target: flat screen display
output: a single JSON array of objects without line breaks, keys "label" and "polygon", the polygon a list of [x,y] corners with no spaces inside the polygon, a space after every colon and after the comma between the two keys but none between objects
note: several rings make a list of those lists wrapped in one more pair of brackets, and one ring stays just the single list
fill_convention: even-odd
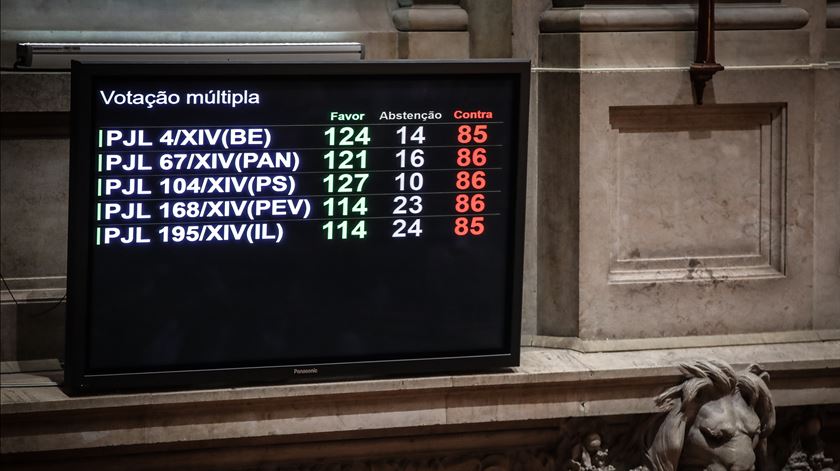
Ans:
[{"label": "flat screen display", "polygon": [[512,62],[385,62],[294,64],[74,64],[72,71],[72,130],[66,382],[74,390],[232,385],[260,382],[462,370],[518,365],[528,63]]}]

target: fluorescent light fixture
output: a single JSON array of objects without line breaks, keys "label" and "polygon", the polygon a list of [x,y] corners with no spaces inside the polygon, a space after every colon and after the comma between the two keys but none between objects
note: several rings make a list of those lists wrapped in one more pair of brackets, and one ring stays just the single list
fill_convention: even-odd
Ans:
[{"label": "fluorescent light fixture", "polygon": [[162,62],[183,63],[190,62],[233,63],[260,63],[302,61],[341,61],[360,60],[364,58],[364,44],[349,42],[315,43],[198,43],[177,44],[169,43],[36,43],[28,42],[17,44],[17,60],[15,69],[69,69],[71,60],[80,60],[117,63],[122,62]]}]

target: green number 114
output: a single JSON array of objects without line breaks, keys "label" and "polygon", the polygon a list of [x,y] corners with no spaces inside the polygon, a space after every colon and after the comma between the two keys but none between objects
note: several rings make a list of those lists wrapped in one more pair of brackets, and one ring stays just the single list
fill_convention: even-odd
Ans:
[{"label": "green number 114", "polygon": [[331,240],[336,239],[345,240],[352,237],[360,239],[364,239],[367,234],[365,222],[364,220],[358,221],[350,228],[352,221],[345,220],[340,222],[332,221],[327,221],[321,228],[325,231],[327,240]]}]

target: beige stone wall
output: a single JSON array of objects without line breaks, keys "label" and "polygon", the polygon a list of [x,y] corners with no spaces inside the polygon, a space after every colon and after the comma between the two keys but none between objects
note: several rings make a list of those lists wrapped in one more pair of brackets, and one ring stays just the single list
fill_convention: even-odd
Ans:
[{"label": "beige stone wall", "polygon": [[[407,0],[194,2],[126,1],[70,2],[72,8],[56,9],[46,2],[4,1],[2,5],[2,63],[0,111],[67,111],[69,80],[64,73],[26,74],[9,71],[17,41],[358,41],[364,43],[367,59],[529,57],[534,65],[529,140],[523,331],[526,335],[576,337],[586,340],[744,334],[840,328],[840,253],[838,105],[839,3],[814,0],[793,0],[777,3],[722,2],[718,7],[717,58],[727,69],[715,76],[706,93],[709,107],[694,111],[687,70],[694,49],[693,9],[679,2],[574,2],[543,0]],[[61,353],[60,335],[38,333],[62,331],[62,306],[31,317],[49,308],[63,294],[66,218],[66,141],[59,139],[3,140],[0,162],[1,189],[0,270],[26,306],[18,309],[3,290],[2,358],[57,356]]]},{"label": "beige stone wall", "polygon": [[50,2],[2,1],[0,112],[67,112],[70,81],[67,74],[10,72],[12,46],[19,41],[358,41],[365,44],[367,59],[473,58],[506,57],[530,58],[533,66],[529,139],[522,367],[497,372],[223,389],[69,397],[59,386],[63,374],[55,358],[62,355],[66,215],[67,141],[46,123],[32,127],[33,138],[0,141],[0,269],[18,300],[3,291],[0,319],[2,462],[12,467],[103,469],[555,469],[580,456],[581,440],[595,430],[618,464],[624,452],[640,458],[643,450],[627,439],[658,410],[652,398],[681,379],[676,364],[714,357],[742,368],[759,361],[769,373],[778,419],[769,447],[779,469],[802,433],[822,434],[827,455],[840,459],[840,379],[840,25],[840,4],[835,1],[720,2],[717,58],[726,67],[706,89],[706,105],[693,107],[688,65],[694,57],[693,9],[675,0],[612,3],[608,0],[319,0],[247,1],[73,0],[56,10]]},{"label": "beige stone wall", "polygon": [[717,60],[726,67],[707,88],[705,106],[694,106],[687,67],[693,60],[692,10],[683,6],[640,4],[634,9],[601,3],[571,7],[557,1],[555,7],[542,13],[537,70],[538,110],[538,239],[536,332],[541,335],[572,336],[588,339],[654,338],[758,332],[780,332],[840,328],[840,279],[836,275],[840,258],[837,186],[838,149],[833,140],[840,128],[837,111],[838,69],[824,58],[825,2],[794,2],[770,5],[720,4],[718,12]]}]

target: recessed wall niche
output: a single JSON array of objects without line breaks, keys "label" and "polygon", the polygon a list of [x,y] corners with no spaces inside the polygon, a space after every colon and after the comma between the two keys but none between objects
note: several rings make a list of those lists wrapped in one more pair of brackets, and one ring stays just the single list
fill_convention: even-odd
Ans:
[{"label": "recessed wall niche", "polygon": [[613,225],[609,284],[777,278],[784,277],[784,227],[786,136],[786,105],[782,103],[610,107],[610,154],[615,159],[610,214]]}]

